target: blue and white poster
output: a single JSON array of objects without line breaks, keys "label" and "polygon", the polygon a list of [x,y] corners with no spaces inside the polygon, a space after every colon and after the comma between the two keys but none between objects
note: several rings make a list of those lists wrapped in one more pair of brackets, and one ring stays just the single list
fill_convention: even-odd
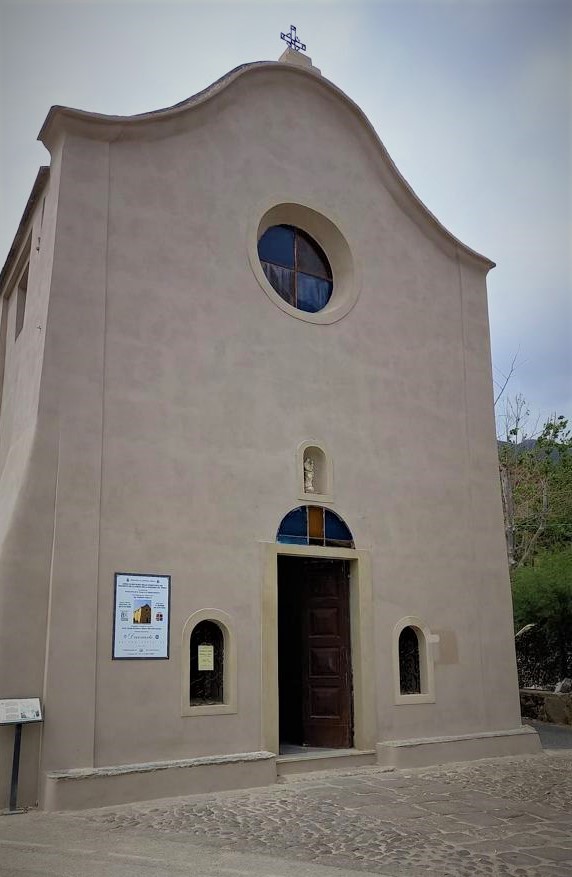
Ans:
[{"label": "blue and white poster", "polygon": [[113,659],[169,659],[169,647],[170,576],[129,573],[115,573],[115,584],[113,650]]}]

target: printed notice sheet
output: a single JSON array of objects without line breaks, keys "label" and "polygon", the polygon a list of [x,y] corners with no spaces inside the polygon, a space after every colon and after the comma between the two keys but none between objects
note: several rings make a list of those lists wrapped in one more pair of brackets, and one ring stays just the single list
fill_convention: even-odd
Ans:
[{"label": "printed notice sheet", "polygon": [[24,699],[6,699],[0,700],[0,725],[5,724],[17,724],[29,722],[42,722],[42,718],[40,702],[39,698],[26,698]]},{"label": "printed notice sheet", "polygon": [[214,645],[202,644],[198,646],[198,671],[214,671]]},{"label": "printed notice sheet", "polygon": [[169,657],[170,576],[155,575],[119,574],[115,575],[114,629],[113,642],[113,659],[165,659]]}]

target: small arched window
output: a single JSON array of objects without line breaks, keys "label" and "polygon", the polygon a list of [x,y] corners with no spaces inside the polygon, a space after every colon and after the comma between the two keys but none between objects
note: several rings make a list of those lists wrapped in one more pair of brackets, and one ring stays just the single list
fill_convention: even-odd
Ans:
[{"label": "small arched window", "polygon": [[190,669],[189,700],[191,706],[198,706],[224,703],[224,638],[222,630],[216,622],[205,620],[198,623],[193,629],[190,639]]},{"label": "small arched window", "polygon": [[319,506],[300,506],[287,514],[283,519],[279,527],[277,535],[277,542],[281,543],[303,545],[313,545],[350,548],[354,547],[353,537],[345,522],[336,514],[330,510]]},{"label": "small arched window", "polygon": [[411,626],[407,626],[401,632],[399,636],[399,669],[400,691],[401,695],[416,694],[421,694],[421,670],[420,661],[419,638],[417,630]]},{"label": "small arched window", "polygon": [[181,669],[181,716],[188,716],[232,714],[237,712],[237,645],[233,630],[233,618],[222,610],[211,607],[196,611],[186,619],[182,632]]},{"label": "small arched window", "polygon": [[395,704],[406,704],[435,703],[435,681],[433,645],[439,642],[439,635],[432,632],[422,619],[416,616],[406,616],[398,621],[393,630],[392,646]]}]

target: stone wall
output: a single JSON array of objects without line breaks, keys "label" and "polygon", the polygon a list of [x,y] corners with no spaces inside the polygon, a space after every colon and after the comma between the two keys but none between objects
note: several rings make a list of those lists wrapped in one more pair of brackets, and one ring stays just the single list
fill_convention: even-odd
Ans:
[{"label": "stone wall", "polygon": [[521,688],[541,686],[545,690],[553,689],[560,680],[571,675],[572,665],[572,642],[560,643],[554,631],[549,630],[545,625],[529,624],[517,633],[515,637],[516,654],[519,682]]},{"label": "stone wall", "polygon": [[535,689],[520,689],[521,714],[524,718],[533,719],[550,723],[572,725],[572,693],[557,693],[550,691]]}]

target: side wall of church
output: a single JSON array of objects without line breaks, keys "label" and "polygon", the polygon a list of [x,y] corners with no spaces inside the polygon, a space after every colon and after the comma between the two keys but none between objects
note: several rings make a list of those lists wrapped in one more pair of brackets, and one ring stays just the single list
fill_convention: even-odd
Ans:
[{"label": "side wall of church", "polygon": [[[53,153],[49,179],[29,220],[20,253],[13,260],[19,274],[21,264],[30,259],[24,321],[20,334],[15,339],[16,287],[11,290],[6,328],[2,401],[0,409],[0,697],[43,697],[46,633],[49,614],[50,572],[57,470],[57,443],[42,410],[42,391],[46,342],[49,331],[49,298],[56,234],[60,168],[60,148]],[[38,799],[37,779],[40,739],[40,726],[27,726],[23,732],[19,793],[19,802],[33,805]],[[0,787],[7,806],[14,730],[11,726],[0,727]],[[9,292],[11,283],[9,278],[5,292]]]}]

